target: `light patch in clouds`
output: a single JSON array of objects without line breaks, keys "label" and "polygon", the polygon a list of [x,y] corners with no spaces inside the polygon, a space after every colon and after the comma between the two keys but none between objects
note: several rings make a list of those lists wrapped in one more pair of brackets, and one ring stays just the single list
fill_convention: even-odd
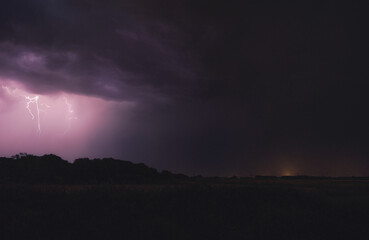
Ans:
[{"label": "light patch in clouds", "polygon": [[[112,111],[119,111],[119,116],[124,119],[124,113],[130,111],[135,105],[135,103],[122,101],[123,102],[107,101],[99,98],[61,92],[50,94],[36,94],[28,92],[19,83],[12,81],[0,81],[0,154],[9,156],[19,152],[25,152],[38,155],[52,153],[57,154],[66,159],[71,160],[80,157],[93,157],[94,151],[89,148],[91,142],[99,141],[96,137],[97,133],[101,134],[102,130],[107,128],[111,121],[111,115]],[[35,102],[31,102],[27,110],[27,97],[32,98],[38,96],[39,118],[37,112],[37,107]],[[121,119],[119,128],[124,128],[125,120]],[[38,130],[38,120],[40,124],[40,130]],[[109,152],[104,154],[109,157]]]},{"label": "light patch in clouds", "polygon": [[43,70],[45,63],[44,57],[41,55],[36,54],[32,52],[25,52],[17,59],[18,65],[27,70],[33,70],[31,71],[39,70]]}]

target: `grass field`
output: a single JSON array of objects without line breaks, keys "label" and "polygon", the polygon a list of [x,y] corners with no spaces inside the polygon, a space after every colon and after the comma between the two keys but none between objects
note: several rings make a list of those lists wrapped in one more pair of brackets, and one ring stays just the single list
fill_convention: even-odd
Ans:
[{"label": "grass field", "polygon": [[0,185],[0,239],[205,239],[369,239],[369,181],[317,180],[275,180],[235,179],[233,180],[203,181],[190,183],[167,185]]}]

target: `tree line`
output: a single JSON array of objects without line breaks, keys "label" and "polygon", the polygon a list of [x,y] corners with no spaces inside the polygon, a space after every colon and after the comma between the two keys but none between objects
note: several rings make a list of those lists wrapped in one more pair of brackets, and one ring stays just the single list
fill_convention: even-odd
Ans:
[{"label": "tree line", "polygon": [[80,158],[71,163],[53,154],[40,156],[36,156],[24,153],[20,153],[9,158],[4,157],[0,157],[0,184],[14,183],[17,184],[23,183],[36,184],[105,184],[109,183],[113,184],[132,183],[168,183],[184,181],[190,178],[183,174],[175,174],[168,171],[159,172],[155,169],[149,167],[142,163],[134,163],[110,158],[96,159]]}]

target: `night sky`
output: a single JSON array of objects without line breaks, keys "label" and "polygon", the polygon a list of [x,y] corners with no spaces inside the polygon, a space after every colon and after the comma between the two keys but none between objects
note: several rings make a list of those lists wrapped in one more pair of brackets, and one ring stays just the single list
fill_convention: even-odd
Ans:
[{"label": "night sky", "polygon": [[0,14],[0,155],[9,156],[21,152],[40,155],[54,153],[70,161],[80,157],[110,157],[144,163],[152,167],[190,174],[230,176],[284,175],[369,176],[369,158],[368,69],[369,65],[367,11],[363,4],[353,1],[244,1],[94,0],[13,0],[1,2]]}]

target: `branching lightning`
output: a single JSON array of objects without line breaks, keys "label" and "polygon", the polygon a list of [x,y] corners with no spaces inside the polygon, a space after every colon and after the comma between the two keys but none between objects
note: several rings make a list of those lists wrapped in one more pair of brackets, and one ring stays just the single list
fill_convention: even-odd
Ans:
[{"label": "branching lightning", "polygon": [[[32,120],[37,120],[37,130],[40,135],[42,128],[41,126],[42,122],[42,116],[41,112],[46,113],[48,109],[53,107],[45,103],[40,103],[40,96],[36,95],[37,96],[32,97],[28,95],[25,95],[23,91],[16,88],[12,88],[8,86],[4,85],[0,82],[0,90],[4,89],[4,93],[5,93],[9,96],[17,98],[20,97],[26,100],[25,107],[30,115]],[[65,111],[64,114],[67,124],[66,130],[64,131],[64,135],[71,129],[72,121],[78,119],[75,115],[75,112],[73,107],[66,97],[60,98],[67,108],[61,108],[59,112],[63,114],[62,112]],[[58,113],[58,107],[55,111],[55,106],[59,106],[57,102],[53,108],[52,113]]]},{"label": "branching lightning", "polygon": [[26,108],[30,114],[33,120],[35,117],[30,108],[30,104],[34,103],[36,107],[37,119],[38,132],[40,133],[41,132],[40,117],[40,113],[39,104],[38,102],[39,96],[36,96],[32,98],[28,96],[25,96],[26,100],[27,100],[26,107]]},{"label": "branching lightning", "polygon": [[[37,128],[39,133],[41,133],[40,113],[41,112],[44,110],[40,109],[40,106],[44,106],[48,108],[50,108],[50,106],[46,104],[39,104],[39,96],[32,97],[22,95],[25,97],[26,101],[26,108],[31,116],[32,120],[36,118],[37,120]],[[12,89],[7,86],[1,85],[2,88],[6,90],[6,92],[11,96],[16,97],[20,97],[23,96],[19,94],[15,94],[15,90],[18,90],[16,89]],[[33,113],[32,109],[31,108],[31,104],[35,104],[35,109],[36,113]]]}]

